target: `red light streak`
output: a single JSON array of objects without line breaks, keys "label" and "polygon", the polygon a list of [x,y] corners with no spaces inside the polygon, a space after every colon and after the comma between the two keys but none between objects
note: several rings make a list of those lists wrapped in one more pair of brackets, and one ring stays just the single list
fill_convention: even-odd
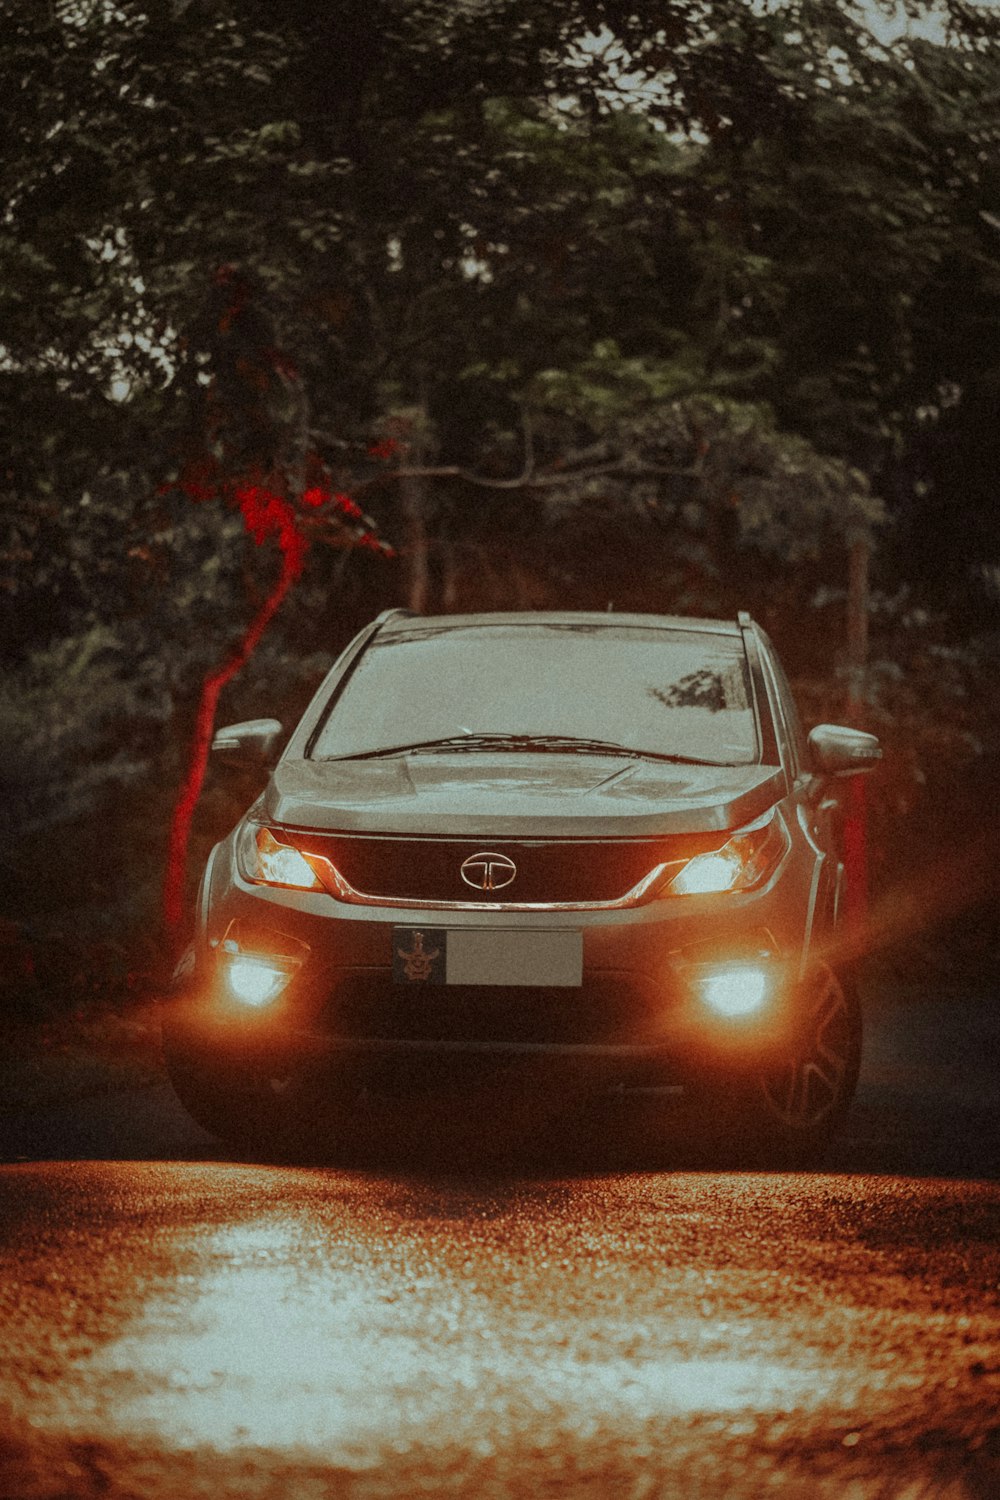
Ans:
[{"label": "red light streak", "polygon": [[[171,945],[176,948],[183,918],[185,873],[192,820],[204,782],[218,702],[222,690],[252,655],[264,633],[303,568],[309,544],[291,502],[256,479],[220,485],[210,463],[186,470],[179,487],[191,500],[202,501],[223,496],[239,507],[247,533],[258,547],[273,539],[281,552],[281,568],[275,583],[238,642],[216,669],[205,676],[200,694],[186,773],[175,802],[170,826],[163,896],[163,922]],[[329,503],[341,518],[354,523],[366,523],[362,511],[347,495],[335,493],[323,485],[314,485],[301,496],[302,503],[313,510]],[[355,544],[392,556],[391,550],[367,529],[354,538]]]}]

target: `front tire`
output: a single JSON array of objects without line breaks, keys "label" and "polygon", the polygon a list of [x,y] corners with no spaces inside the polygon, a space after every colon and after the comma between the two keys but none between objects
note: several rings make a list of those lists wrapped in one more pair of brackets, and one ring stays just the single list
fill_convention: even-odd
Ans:
[{"label": "front tire", "polygon": [[747,1125],[768,1153],[790,1163],[803,1163],[816,1157],[827,1147],[845,1121],[857,1084],[862,1048],[862,1021],[860,1007],[854,985],[823,963],[810,974],[799,991],[793,1038],[784,1051],[751,1080],[746,1101]]},{"label": "front tire", "polygon": [[187,1112],[197,1124],[214,1136],[230,1145],[260,1147],[273,1144],[276,1126],[275,1111],[264,1081],[243,1075],[231,1065],[221,1064],[198,1055],[196,1051],[170,1035],[165,1028],[163,1048],[168,1075],[175,1093]]},{"label": "front tire", "polygon": [[182,1025],[165,1020],[162,1028],[163,1056],[173,1089],[186,1111],[202,1128],[230,1146],[276,1156],[310,1149],[321,1122],[328,1134],[341,1095],[334,1087],[320,1092],[306,1070],[256,1057],[217,1052]]}]

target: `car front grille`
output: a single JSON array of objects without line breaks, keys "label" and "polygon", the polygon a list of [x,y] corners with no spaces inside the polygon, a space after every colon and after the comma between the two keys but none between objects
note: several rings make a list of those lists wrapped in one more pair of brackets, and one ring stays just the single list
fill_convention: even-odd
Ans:
[{"label": "car front grille", "polygon": [[[660,865],[678,863],[720,843],[721,835],[688,835],[652,840],[451,840],[381,836],[329,835],[284,831],[282,835],[303,851],[320,855],[331,864],[353,894],[403,906],[410,902],[471,906],[609,904],[621,901]],[[482,888],[486,865],[490,865],[494,888]],[[477,856],[496,856],[495,862]],[[463,865],[470,880],[463,879]]]}]

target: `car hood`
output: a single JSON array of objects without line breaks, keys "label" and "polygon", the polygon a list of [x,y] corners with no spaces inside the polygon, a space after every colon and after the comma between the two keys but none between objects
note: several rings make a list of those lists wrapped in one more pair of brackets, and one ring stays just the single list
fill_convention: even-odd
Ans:
[{"label": "car hood", "polygon": [[725,831],[741,826],[766,811],[784,792],[784,778],[778,767],[679,765],[595,754],[463,752],[400,756],[382,760],[328,761],[284,760],[274,769],[260,809],[267,820],[293,827],[359,833],[460,837],[469,836],[616,837]]}]

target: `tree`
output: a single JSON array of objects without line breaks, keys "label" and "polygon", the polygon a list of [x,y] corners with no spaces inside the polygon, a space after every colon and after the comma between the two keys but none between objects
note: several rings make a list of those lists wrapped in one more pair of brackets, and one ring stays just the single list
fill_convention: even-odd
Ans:
[{"label": "tree", "polygon": [[[953,576],[989,575],[996,542],[948,475],[950,455],[990,452],[997,313],[995,130],[998,18],[949,2],[950,43],[914,40],[883,49],[841,4],[750,5],[742,1],[499,0],[483,7],[432,0],[282,6],[280,35],[263,0],[56,0],[48,7],[2,0],[0,58],[19,85],[0,100],[5,218],[0,238],[0,365],[4,508],[10,520],[0,612],[10,655],[8,727],[48,701],[74,729],[21,761],[27,809],[33,768],[78,747],[62,804],[93,820],[117,785],[177,784],[201,690],[285,577],[245,533],[238,497],[249,489],[291,506],[295,529],[351,543],[365,530],[332,496],[360,501],[404,555],[377,575],[347,547],[312,548],[262,647],[291,698],[309,662],[380,602],[473,603],[473,571],[487,563],[493,603],[613,597],[696,611],[757,602],[802,645],[802,671],[825,671],[843,536],[887,505],[891,536],[923,544],[926,578],[958,516]],[[886,591],[907,580],[908,555],[883,547]],[[221,691],[234,704],[255,679],[253,662]],[[985,494],[985,460],[962,477]],[[63,691],[76,663],[81,689]]]}]

